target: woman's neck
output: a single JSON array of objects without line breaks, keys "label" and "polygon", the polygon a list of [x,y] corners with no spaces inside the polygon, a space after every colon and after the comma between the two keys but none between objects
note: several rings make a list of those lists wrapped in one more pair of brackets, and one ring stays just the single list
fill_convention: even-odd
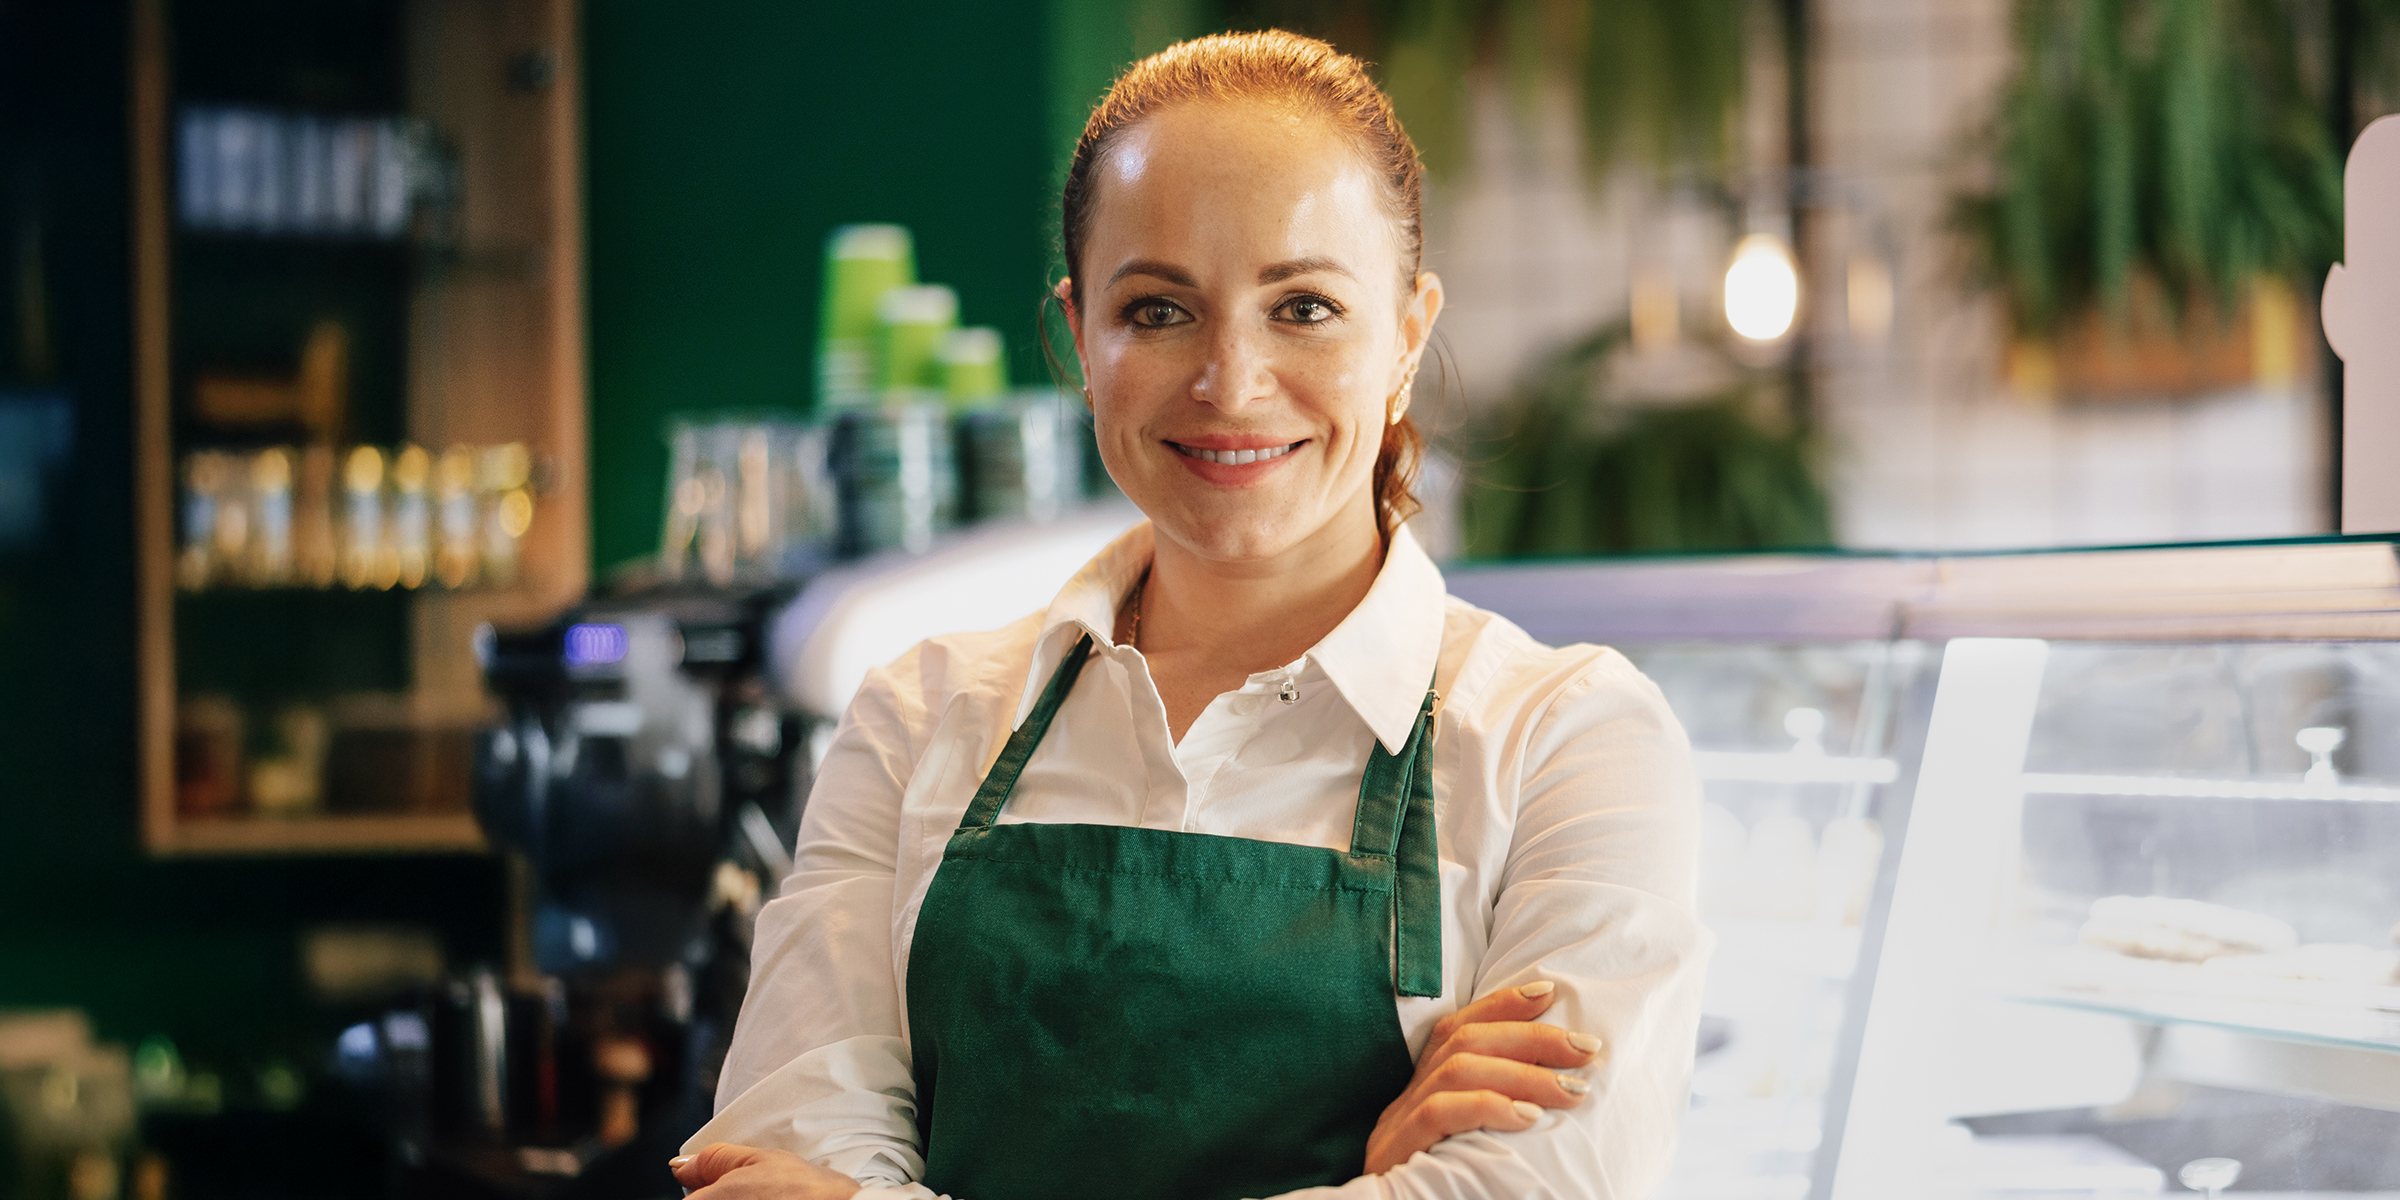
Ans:
[{"label": "woman's neck", "polygon": [[[1211,560],[1163,536],[1158,538],[1150,576],[1141,600],[1137,645],[1145,657],[1166,708],[1171,735],[1177,742],[1216,696],[1243,686],[1250,674],[1289,664],[1319,642],[1359,605],[1380,571],[1385,546],[1371,513],[1365,521],[1338,520],[1271,559],[1226,562]],[[1121,619],[1119,637],[1133,633]]]}]

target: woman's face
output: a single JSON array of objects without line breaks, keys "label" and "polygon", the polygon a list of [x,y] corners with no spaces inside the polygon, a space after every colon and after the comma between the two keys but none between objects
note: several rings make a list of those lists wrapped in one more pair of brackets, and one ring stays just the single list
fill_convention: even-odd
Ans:
[{"label": "woman's face", "polygon": [[1327,121],[1249,103],[1192,102],[1166,109],[1122,134],[1095,169],[1093,215],[1078,270],[1082,298],[1069,317],[1092,397],[1100,450],[1112,477],[1153,521],[1160,539],[1226,565],[1339,550],[1356,538],[1378,536],[1371,477],[1394,396],[1412,376],[1442,300],[1438,282],[1426,273],[1404,292],[1398,230],[1382,204],[1378,181],[1361,156]]}]

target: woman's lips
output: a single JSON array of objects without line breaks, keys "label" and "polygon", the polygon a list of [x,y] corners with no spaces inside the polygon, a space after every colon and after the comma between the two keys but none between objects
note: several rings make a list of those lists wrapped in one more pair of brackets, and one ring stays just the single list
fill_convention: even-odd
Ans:
[{"label": "woman's lips", "polygon": [[1309,443],[1307,438],[1294,442],[1262,446],[1197,446],[1183,442],[1167,441],[1183,466],[1206,482],[1227,486],[1240,486],[1262,481],[1267,475],[1292,459],[1294,451]]},{"label": "woman's lips", "polygon": [[1208,448],[1170,441],[1168,444],[1183,456],[1222,465],[1245,465],[1277,459],[1297,449],[1304,442],[1300,441],[1260,448]]}]

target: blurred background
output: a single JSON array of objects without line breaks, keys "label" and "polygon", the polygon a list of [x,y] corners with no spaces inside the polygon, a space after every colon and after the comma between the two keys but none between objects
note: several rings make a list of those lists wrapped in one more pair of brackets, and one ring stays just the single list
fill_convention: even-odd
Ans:
[{"label": "blurred background", "polygon": [[[2400,107],[2400,5],[2386,0],[932,0],[907,5],[570,0],[0,0],[0,1113],[0,1196],[667,1195],[662,1159],[700,1119],[741,991],[748,918],[782,875],[813,757],[861,674],[931,631],[993,625],[1041,606],[1073,567],[1134,519],[1099,467],[1038,301],[1059,275],[1056,193],[1086,113],[1121,67],[1184,36],[1281,24],[1373,61],[1427,160],[1427,258],[1450,293],[1419,407],[1435,446],[1416,529],[1469,595],[1552,639],[1614,639],[1661,679],[1727,781],[1717,870],[1797,889],[1710,901],[1765,962],[1718,1018],[1814,979],[1831,1000],[1783,1023],[1795,1058],[1715,1058],[1723,1094],[1782,1106],[1727,1135],[1758,1153],[1681,1195],[1830,1195],[1841,1107],[1866,1021],[1858,939],[1889,916],[1904,814],[1949,636],[2364,638],[2352,627],[1980,624],[1925,598],[1966,578],[1981,602],[2151,586],[2153,570],[2028,554],[2016,583],[1931,567],[1961,553],[2268,540],[2350,559],[2212,559],[2182,576],[2218,610],[2316,611],[2313,601],[2222,600],[2283,571],[2358,611],[2400,609],[2388,546],[2339,541],[2343,364],[2320,332],[2319,289],[2342,249],[2344,160],[2361,128]],[[2174,733],[2142,770],[2185,771],[2175,740],[2226,714],[2301,713],[2238,769],[2336,790],[2384,761],[2342,713],[2383,713],[2388,655],[2328,651],[2302,668],[2227,666],[2200,700],[2186,659],[2094,662],[2134,716],[2088,729]],[[2290,847],[2293,871],[2347,845],[2358,879],[2393,877],[2395,838],[2338,820]],[[2300,1090],[2362,1114],[2301,1122],[2343,1146],[2379,1138],[2393,1095]],[[1766,920],[1824,926],[1840,969],[1774,964],[1789,931]],[[2389,1161],[2330,1177],[2276,1176],[2295,1188],[2400,1187]],[[2074,726],[2045,715],[2052,776],[2086,778]],[[2166,1186],[2101,1155],[2091,1188]],[[2201,859],[2246,845],[2248,816],[2201,839]],[[2171,1138],[2148,1157],[2166,1170],[2201,1152]],[[2390,1030],[2347,1037],[2389,1068]],[[2153,880],[2108,889],[2201,897]]]}]

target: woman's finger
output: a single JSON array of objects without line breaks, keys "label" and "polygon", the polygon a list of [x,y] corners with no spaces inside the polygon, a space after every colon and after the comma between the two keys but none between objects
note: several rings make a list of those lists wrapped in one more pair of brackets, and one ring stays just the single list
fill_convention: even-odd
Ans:
[{"label": "woman's finger", "polygon": [[1509,1059],[1551,1068],[1577,1068],[1590,1066],[1601,1060],[1605,1046],[1597,1036],[1536,1022],[1482,1022],[1457,1029],[1442,1047],[1443,1056],[1470,1054]]},{"label": "woman's finger", "polygon": [[1442,1065],[1428,1078],[1428,1091],[1434,1093],[1490,1091],[1547,1108],[1570,1108],[1582,1102],[1590,1087],[1582,1076],[1509,1059],[1473,1054],[1457,1054]]},{"label": "woman's finger", "polygon": [[1453,1134],[1487,1128],[1503,1130],[1525,1129],[1538,1119],[1542,1108],[1529,1102],[1515,1101],[1496,1092],[1441,1092],[1421,1097],[1407,1097],[1384,1115],[1369,1138],[1364,1173],[1378,1176]]},{"label": "woman's finger", "polygon": [[670,1169],[679,1184],[688,1189],[695,1189],[712,1184],[733,1170],[759,1160],[770,1152],[738,1144],[718,1142],[709,1144],[693,1155],[681,1156],[670,1160]]},{"label": "woman's finger", "polygon": [[1498,989],[1474,1000],[1436,1023],[1436,1038],[1469,1024],[1499,1021],[1529,1021],[1539,1016],[1555,1002],[1555,985],[1548,981],[1536,981],[1528,984]]},{"label": "woman's finger", "polygon": [[1438,1062],[1452,1038],[1461,1030],[1473,1025],[1492,1022],[1531,1021],[1547,1010],[1555,1000],[1555,985],[1548,981],[1537,981],[1523,985],[1502,988],[1478,998],[1436,1022],[1419,1057],[1420,1066]]},{"label": "woman's finger", "polygon": [[1416,1109],[1410,1122],[1426,1147],[1452,1135],[1478,1130],[1513,1131],[1529,1128],[1540,1118],[1543,1110],[1539,1105],[1511,1098],[1496,1090],[1442,1092],[1429,1096]]},{"label": "woman's finger", "polygon": [[1569,1108],[1580,1102],[1587,1086],[1581,1077],[1564,1072],[1596,1062],[1601,1046],[1599,1039],[1537,1022],[1557,1000],[1555,984],[1539,980],[1490,992],[1437,1021],[1420,1055],[1409,1087],[1386,1110],[1369,1140],[1368,1174],[1378,1174],[1450,1135],[1477,1129],[1516,1130],[1530,1127],[1547,1108]]}]

